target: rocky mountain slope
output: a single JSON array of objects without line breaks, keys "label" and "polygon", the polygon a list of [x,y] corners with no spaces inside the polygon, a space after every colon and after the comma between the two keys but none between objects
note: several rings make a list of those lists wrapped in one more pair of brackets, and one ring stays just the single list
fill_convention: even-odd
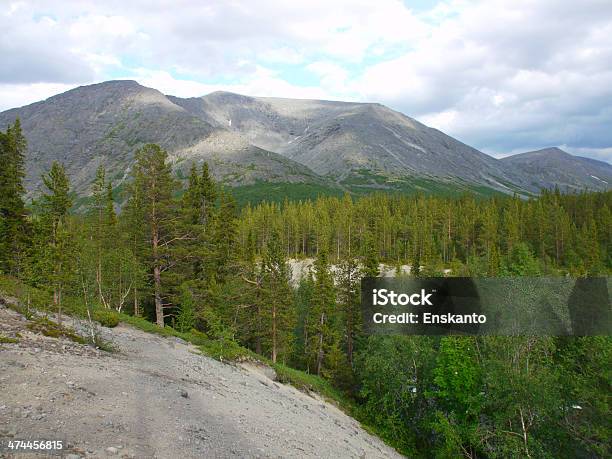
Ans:
[{"label": "rocky mountain slope", "polygon": [[612,165],[605,162],[583,157],[574,156],[558,148],[549,148],[513,155],[502,159],[503,162],[517,169],[530,179],[534,186],[538,185],[545,188],[552,188],[556,186],[563,191],[572,191],[584,189],[595,190],[606,190],[612,188]]},{"label": "rocky mountain slope", "polygon": [[[196,348],[176,338],[164,338],[121,325],[114,329],[102,329],[103,336],[117,347],[119,352],[111,354],[63,339],[52,338],[35,333],[26,327],[27,321],[17,313],[0,305],[0,328],[5,336],[20,336],[17,343],[0,344],[0,386],[3,392],[0,402],[0,441],[3,446],[10,440],[61,440],[65,443],[62,457],[73,459],[84,457],[165,458],[226,458],[309,457],[400,458],[399,454],[362,429],[360,424],[314,394],[310,395],[274,381],[274,375],[264,368],[251,364],[236,366],[224,364],[201,355]],[[80,322],[68,320],[76,330],[84,327]]]},{"label": "rocky mountain slope", "polygon": [[66,165],[74,188],[78,194],[87,194],[98,164],[105,164],[116,186],[126,179],[136,148],[150,142],[157,143],[168,150],[176,167],[185,171],[192,161],[209,161],[217,178],[230,184],[251,183],[260,179],[271,181],[296,182],[323,181],[308,168],[281,155],[254,146],[237,133],[216,127],[199,117],[193,115],[158,91],[144,87],[133,81],[112,81],[104,83],[81,87],[34,104],[0,113],[0,126],[6,126],[19,117],[28,142],[26,187],[35,194],[41,183],[40,175],[48,170],[53,160],[61,161]]},{"label": "rocky mountain slope", "polygon": [[608,189],[610,182],[609,164],[571,156],[558,150],[545,150],[498,160],[398,112],[379,104],[253,97],[225,92],[215,92],[202,97],[186,98],[167,96],[154,89],[144,87],[133,81],[110,81],[103,83],[80,87],[40,102],[0,113],[0,126],[6,126],[19,116],[29,144],[26,185],[31,195],[35,195],[41,184],[40,175],[48,169],[53,159],[65,162],[77,194],[86,195],[98,164],[105,164],[116,187],[127,179],[135,150],[147,142],[157,143],[168,150],[179,175],[184,175],[192,162],[208,161],[216,178],[229,185],[253,185],[261,182],[283,184],[308,184],[314,190],[326,190],[334,192],[380,189],[457,191],[473,189],[528,193],[556,184],[571,188]]},{"label": "rocky mountain slope", "polygon": [[200,98],[171,99],[191,113],[212,124],[241,134],[253,144],[267,150],[274,151],[303,164],[322,175],[340,181],[363,171],[392,178],[419,177],[441,180],[461,180],[509,192],[508,183],[520,188],[529,188],[529,184],[505,164],[413,119],[379,104],[272,98],[249,97],[225,92],[216,92]]}]

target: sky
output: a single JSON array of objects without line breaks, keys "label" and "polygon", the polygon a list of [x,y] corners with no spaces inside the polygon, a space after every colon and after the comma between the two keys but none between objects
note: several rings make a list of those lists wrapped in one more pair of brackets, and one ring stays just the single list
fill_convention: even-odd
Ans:
[{"label": "sky", "polygon": [[330,99],[382,103],[492,155],[499,156],[551,146],[612,163],[612,0],[420,0],[416,1],[386,0],[88,0],[20,1],[0,0],[0,110],[25,105],[78,86],[114,79],[132,79],[168,94],[184,97],[204,95],[219,89],[248,95]]}]

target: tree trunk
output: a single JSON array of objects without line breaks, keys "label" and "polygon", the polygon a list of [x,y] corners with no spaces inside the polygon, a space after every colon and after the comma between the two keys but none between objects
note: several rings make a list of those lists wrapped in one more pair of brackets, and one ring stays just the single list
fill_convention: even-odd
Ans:
[{"label": "tree trunk", "polygon": [[276,312],[276,307],[274,304],[272,307],[272,362],[276,364],[277,356],[277,335]]},{"label": "tree trunk", "polygon": [[[154,266],[153,272],[154,280],[154,294],[156,318],[156,324],[160,327],[164,327],[164,319],[163,306],[161,292],[161,270],[158,250],[159,238],[158,228],[153,217],[152,236],[152,251]],[[155,207],[153,210],[153,216],[155,217]]]},{"label": "tree trunk", "polygon": [[160,267],[156,265],[154,268],[154,294],[155,302],[156,320],[156,324],[160,327],[164,327],[163,307],[161,293],[161,272]]},{"label": "tree trunk", "polygon": [[135,316],[139,316],[138,294],[138,291],[136,287],[134,290],[134,314]]},{"label": "tree trunk", "polygon": [[348,361],[351,367],[353,366],[353,339],[352,334],[353,336],[352,314],[347,323],[347,355]]},{"label": "tree trunk", "polygon": [[320,324],[321,328],[319,332],[319,347],[317,357],[317,375],[321,376],[321,371],[324,354],[323,349],[323,326],[325,318],[325,314],[321,314]]}]

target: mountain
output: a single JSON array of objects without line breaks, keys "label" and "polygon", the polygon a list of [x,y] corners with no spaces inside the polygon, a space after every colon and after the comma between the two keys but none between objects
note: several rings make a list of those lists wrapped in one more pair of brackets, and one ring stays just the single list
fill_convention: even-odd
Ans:
[{"label": "mountain", "polygon": [[413,119],[379,104],[273,98],[251,97],[225,92],[216,92],[203,97],[186,99],[170,98],[173,102],[212,125],[225,128],[244,136],[254,145],[267,150],[276,152],[307,166],[317,173],[343,184],[354,184],[358,178],[371,187],[385,178],[391,181],[412,178],[488,187],[506,192],[522,189],[533,189],[525,179],[503,163],[435,129],[430,128]]},{"label": "mountain", "polygon": [[41,184],[40,175],[47,171],[54,160],[65,163],[75,191],[81,195],[87,195],[98,164],[105,165],[116,186],[126,180],[135,150],[146,143],[158,143],[168,151],[178,173],[184,176],[192,161],[208,160],[216,177],[229,185],[254,183],[259,180],[287,182],[324,183],[322,179],[305,166],[276,153],[264,150],[250,143],[238,133],[217,127],[177,105],[159,91],[144,87],[133,81],[112,81],[74,89],[40,102],[0,113],[0,126],[4,127],[19,117],[28,143],[26,187],[31,194],[36,194]]},{"label": "mountain", "polygon": [[0,126],[5,127],[19,117],[28,143],[26,186],[31,197],[40,191],[41,177],[55,160],[65,163],[76,193],[81,196],[88,195],[97,165],[104,164],[116,187],[121,187],[128,177],[136,149],[149,142],[157,143],[167,150],[178,177],[185,177],[190,164],[208,161],[217,180],[234,187],[241,200],[280,199],[290,193],[292,197],[305,198],[320,194],[363,193],[378,189],[451,193],[471,190],[484,195],[497,192],[529,194],[559,182],[562,187],[599,189],[607,188],[611,178],[608,164],[576,157],[559,150],[526,153],[499,160],[485,154],[441,132],[380,104],[259,97],[252,97],[226,92],[215,92],[202,97],[177,98],[127,80],[117,80],[77,88],[30,105],[0,113]]},{"label": "mountain", "polygon": [[571,191],[584,189],[595,190],[606,190],[612,188],[612,165],[605,162],[583,157],[574,156],[558,148],[548,148],[514,155],[503,158],[502,162],[515,168],[531,180],[531,185],[546,188],[552,188],[556,186],[563,191]]}]

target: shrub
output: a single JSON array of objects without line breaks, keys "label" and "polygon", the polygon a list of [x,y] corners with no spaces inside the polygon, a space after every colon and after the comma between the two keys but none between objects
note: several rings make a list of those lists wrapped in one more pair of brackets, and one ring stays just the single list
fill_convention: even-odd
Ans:
[{"label": "shrub", "polygon": [[93,319],[98,322],[104,327],[113,328],[117,326],[120,322],[119,315],[115,311],[107,310],[96,310],[93,314]]}]

